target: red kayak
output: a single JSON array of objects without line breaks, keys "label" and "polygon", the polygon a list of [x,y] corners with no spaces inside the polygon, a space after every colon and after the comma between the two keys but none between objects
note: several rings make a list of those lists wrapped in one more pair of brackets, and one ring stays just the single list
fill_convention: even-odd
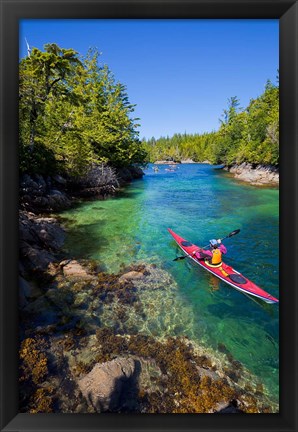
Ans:
[{"label": "red kayak", "polygon": [[268,303],[277,303],[280,301],[263,290],[234,269],[230,266],[222,262],[221,264],[216,266],[212,265],[205,259],[198,259],[196,256],[192,255],[194,251],[204,251],[203,249],[191,243],[178,235],[169,228],[168,229],[169,233],[171,234],[178,245],[188,257],[192,259],[195,263],[199,265],[217,277],[238,290],[242,292],[256,297]]}]

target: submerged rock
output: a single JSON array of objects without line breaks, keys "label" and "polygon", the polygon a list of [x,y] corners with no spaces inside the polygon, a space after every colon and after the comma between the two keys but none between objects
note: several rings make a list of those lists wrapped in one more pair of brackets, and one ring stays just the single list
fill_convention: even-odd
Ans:
[{"label": "submerged rock", "polygon": [[127,273],[126,273],[119,278],[119,282],[124,282],[130,280],[135,280],[145,278],[144,273],[136,271],[131,271]]},{"label": "submerged rock", "polygon": [[70,260],[67,264],[63,266],[63,274],[66,276],[72,277],[76,278],[87,279],[93,278],[93,276],[87,273],[87,272],[80,263],[75,260]]}]

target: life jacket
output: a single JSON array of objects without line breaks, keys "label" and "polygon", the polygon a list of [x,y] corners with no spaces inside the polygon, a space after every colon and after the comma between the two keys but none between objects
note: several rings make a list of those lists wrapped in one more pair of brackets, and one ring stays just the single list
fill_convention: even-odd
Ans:
[{"label": "life jacket", "polygon": [[222,255],[221,251],[217,248],[212,250],[212,258],[211,263],[217,265],[215,264],[220,264],[222,260]]}]

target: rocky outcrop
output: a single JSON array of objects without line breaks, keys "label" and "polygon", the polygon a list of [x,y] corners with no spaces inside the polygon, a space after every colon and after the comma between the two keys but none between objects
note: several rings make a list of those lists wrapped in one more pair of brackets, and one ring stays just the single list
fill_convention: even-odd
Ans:
[{"label": "rocky outcrop", "polygon": [[143,177],[144,173],[142,169],[136,166],[132,166],[130,167],[120,168],[117,170],[117,174],[119,181],[120,184],[123,185],[128,182],[130,182],[135,179],[139,179]]},{"label": "rocky outcrop", "polygon": [[133,381],[136,370],[136,361],[131,358],[118,357],[117,359],[103,363],[96,364],[89,374],[78,381],[78,385],[84,397],[97,413],[108,411],[116,411],[122,407],[126,402],[126,398],[129,393],[129,387],[135,385]]},{"label": "rocky outcrop", "polygon": [[260,165],[254,166],[248,163],[243,163],[239,165],[234,165],[230,167],[225,167],[224,169],[230,172],[236,178],[242,181],[248,182],[254,185],[268,185],[279,186],[279,172],[278,168],[270,165]]},{"label": "rocky outcrop", "polygon": [[20,251],[20,256],[22,273],[30,271],[47,271],[50,264],[56,261],[55,254],[60,249],[64,242],[65,238],[65,234],[63,230],[54,218],[41,218],[31,213],[21,211],[19,217],[19,229]]},{"label": "rocky outcrop", "polygon": [[66,184],[66,180],[60,176],[48,177],[44,178],[43,176],[37,174],[30,176],[28,174],[24,174],[20,180],[20,203],[22,209],[39,213],[46,212],[60,211],[69,208],[71,204],[71,200],[67,195],[64,190]]},{"label": "rocky outcrop", "polygon": [[65,178],[60,175],[49,176],[45,177],[37,174],[32,175],[24,174],[20,180],[20,204],[22,209],[32,212],[39,213],[45,213],[58,212],[71,207],[73,201],[79,198],[88,198],[95,197],[102,199],[115,195],[120,186],[135,179],[140,178],[145,174],[139,166],[129,166],[125,168],[115,169],[109,166],[101,165],[93,165],[85,176],[77,178]]}]

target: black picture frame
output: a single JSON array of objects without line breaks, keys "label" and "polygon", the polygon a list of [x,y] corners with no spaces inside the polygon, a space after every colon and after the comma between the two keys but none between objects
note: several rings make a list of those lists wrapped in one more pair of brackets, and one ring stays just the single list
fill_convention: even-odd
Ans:
[{"label": "black picture frame", "polygon": [[[297,224],[297,170],[298,104],[298,5],[296,1],[280,0],[170,0],[166,1],[118,0],[77,0],[46,1],[40,0],[1,0],[1,152],[0,156],[1,194],[0,214],[1,218],[0,235],[1,244],[0,257],[1,296],[0,300],[1,314],[1,392],[0,421],[1,431],[50,431],[54,430],[89,431],[213,431],[217,430],[232,431],[278,431],[289,432],[297,430],[297,335]],[[244,18],[279,18],[280,26],[280,212],[280,330],[281,335],[280,356],[280,413],[273,414],[214,415],[210,414],[140,415],[88,414],[18,414],[18,314],[17,310],[18,294],[18,159],[17,151],[18,133],[18,30],[19,20],[30,18],[185,18],[229,18],[233,19]]]}]

